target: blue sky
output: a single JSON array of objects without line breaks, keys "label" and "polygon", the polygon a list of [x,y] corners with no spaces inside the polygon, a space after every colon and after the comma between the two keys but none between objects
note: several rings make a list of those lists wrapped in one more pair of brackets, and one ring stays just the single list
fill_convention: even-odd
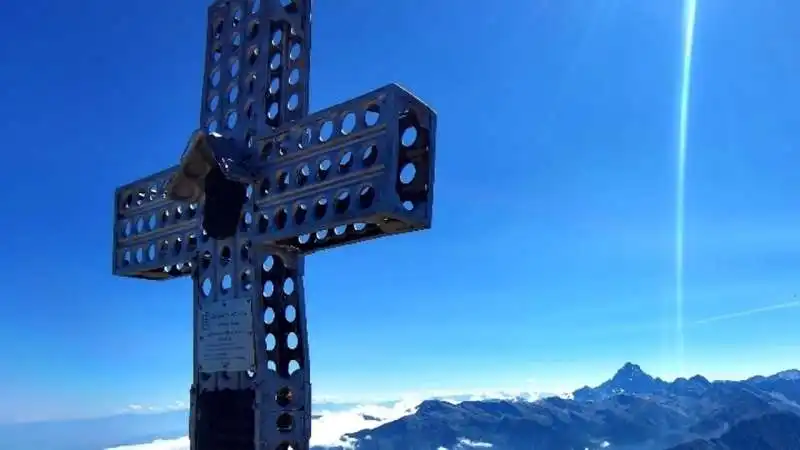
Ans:
[{"label": "blue sky", "polygon": [[[800,99],[797,15],[800,5],[790,0],[699,0],[690,106],[685,208],[684,358],[677,349],[675,267],[676,175],[682,55],[682,4],[674,0],[535,0],[511,2],[373,2],[341,0],[316,4],[310,102],[314,111],[396,80],[436,107],[439,118],[435,229],[320,254],[307,261],[307,298],[315,394],[350,399],[422,391],[466,391],[492,388],[558,390],[601,381],[628,359],[661,376],[700,372],[714,377],[739,376],[800,366],[800,232],[799,177]],[[174,164],[198,118],[206,12],[204,2],[117,2],[90,0],[80,3],[32,0],[6,5],[7,25],[0,40],[0,121],[5,161],[0,170],[7,187],[0,192],[0,224],[8,236],[0,263],[5,285],[0,307],[0,422],[112,414],[131,404],[162,406],[185,400],[191,377],[191,288],[188,280],[158,283],[112,278],[109,268],[114,187]]]}]

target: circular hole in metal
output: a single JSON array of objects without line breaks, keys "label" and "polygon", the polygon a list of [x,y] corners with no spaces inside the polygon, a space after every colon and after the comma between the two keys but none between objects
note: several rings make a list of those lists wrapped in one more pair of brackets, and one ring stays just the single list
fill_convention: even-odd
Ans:
[{"label": "circular hole in metal", "polygon": [[268,298],[272,296],[274,292],[274,285],[271,281],[267,280],[264,284],[262,291],[262,296],[266,298]]},{"label": "circular hole in metal", "polygon": [[260,24],[258,20],[254,20],[249,23],[247,32],[247,36],[249,40],[255,39],[254,38],[258,35],[260,28]]},{"label": "circular hole in metal", "polygon": [[201,289],[203,294],[205,297],[209,297],[211,294],[213,284],[212,283],[210,279],[211,278],[205,278],[201,285]]},{"label": "circular hole in metal", "polygon": [[377,146],[373,144],[366,147],[363,152],[362,157],[362,166],[367,167],[371,166],[376,162],[378,154]]},{"label": "circular hole in metal", "polygon": [[294,293],[295,289],[294,281],[291,277],[287,277],[284,281],[283,286],[283,290],[284,294],[288,295],[292,295]]},{"label": "circular hole in metal", "polygon": [[350,193],[346,190],[341,190],[337,195],[334,201],[334,212],[337,214],[341,214],[347,211],[349,207],[350,203]]},{"label": "circular hole in metal", "polygon": [[232,252],[230,247],[228,246],[223,246],[220,252],[220,262],[222,266],[225,266],[231,262],[232,256]]},{"label": "circular hole in metal", "polygon": [[274,266],[274,258],[271,256],[267,256],[264,260],[263,264],[262,265],[262,269],[266,272],[270,272]]},{"label": "circular hole in metal", "polygon": [[287,407],[292,401],[293,397],[293,393],[289,387],[282,387],[277,391],[276,398],[276,402],[279,406],[283,407]]},{"label": "circular hole in metal", "polygon": [[298,142],[298,148],[303,149],[308,148],[311,144],[313,135],[313,131],[310,127],[306,127],[303,131],[300,139]]},{"label": "circular hole in metal", "polygon": [[269,228],[269,218],[267,214],[266,213],[262,213],[259,218],[258,227],[258,232],[262,234],[267,232]]},{"label": "circular hole in metal", "polygon": [[183,239],[179,237],[174,239],[173,250],[174,255],[179,255],[181,252],[183,248]]},{"label": "circular hole in metal", "polygon": [[144,219],[141,217],[140,216],[137,220],[136,225],[136,229],[137,233],[142,233],[144,230]]},{"label": "circular hole in metal", "polygon": [[277,182],[277,187],[279,191],[284,191],[288,188],[290,181],[290,177],[288,172],[282,171],[277,174],[276,178]]},{"label": "circular hole in metal", "polygon": [[310,236],[311,235],[303,233],[305,234],[300,234],[297,238],[299,244],[305,244],[309,242],[310,240]]},{"label": "circular hole in metal", "polygon": [[252,246],[252,242],[248,240],[241,245],[240,250],[240,256],[241,260],[246,262],[250,260],[251,250]]},{"label": "circular hole in metal", "polygon": [[401,142],[402,146],[406,147],[410,147],[416,142],[418,134],[415,126],[411,126],[403,130],[401,137]]},{"label": "circular hole in metal", "polygon": [[350,134],[355,128],[356,122],[356,115],[352,112],[347,112],[343,118],[341,128],[341,134],[346,135]]},{"label": "circular hole in metal", "polygon": [[212,84],[213,87],[217,87],[219,84],[221,77],[221,75],[219,67],[215,67],[212,71],[210,76],[210,80]]},{"label": "circular hole in metal", "polygon": [[282,31],[283,30],[279,29],[273,32],[271,39],[271,44],[276,47],[281,43],[282,39]]},{"label": "circular hole in metal", "polygon": [[268,351],[272,351],[276,348],[277,342],[277,341],[274,334],[270,333],[268,333],[265,338],[265,342],[266,350]]},{"label": "circular hole in metal", "polygon": [[230,274],[226,274],[222,277],[220,288],[221,286],[221,292],[224,294],[228,293],[231,290],[232,286],[232,278]]},{"label": "circular hole in metal", "polygon": [[276,420],[276,426],[279,432],[288,432],[292,430],[294,426],[294,420],[291,414],[285,412],[280,414]]},{"label": "circular hole in metal", "polygon": [[411,183],[414,179],[416,175],[416,168],[414,164],[408,161],[402,168],[400,172],[399,179],[402,184],[407,185]]},{"label": "circular hole in metal", "polygon": [[363,209],[369,208],[373,204],[375,197],[375,189],[371,186],[367,185],[362,187],[359,193],[359,206]]},{"label": "circular hole in metal", "polygon": [[402,205],[405,210],[408,211],[412,211],[414,208],[414,203],[411,201],[404,201]]},{"label": "circular hole in metal", "polygon": [[260,54],[260,49],[256,46],[249,48],[248,55],[248,61],[250,65],[254,65],[258,59],[258,58]]},{"label": "circular hole in metal", "polygon": [[296,60],[300,57],[301,51],[301,46],[299,43],[295,42],[296,43],[293,43],[290,49],[290,53],[289,54],[290,60],[294,61]]},{"label": "circular hole in metal", "polygon": [[297,225],[300,225],[304,223],[307,216],[308,209],[306,205],[300,204],[296,206],[294,214],[294,220]]},{"label": "circular hole in metal", "polygon": [[231,62],[230,69],[230,73],[232,77],[236,77],[239,73],[240,67],[240,63],[238,59],[236,59]]},{"label": "circular hole in metal", "polygon": [[218,95],[213,95],[209,101],[208,107],[209,111],[214,112],[218,108],[220,99]]},{"label": "circular hole in metal", "polygon": [[296,176],[296,182],[298,186],[302,186],[306,184],[310,175],[310,166],[307,164],[303,164],[298,170]]},{"label": "circular hole in metal", "polygon": [[300,364],[299,362],[295,360],[291,360],[288,365],[288,369],[289,375],[291,375],[296,372],[300,370]]},{"label": "circular hole in metal", "polygon": [[251,228],[253,222],[253,218],[251,213],[249,212],[244,212],[246,213],[242,215],[240,223],[240,231],[245,232],[249,231]]},{"label": "circular hole in metal", "polygon": [[296,310],[294,306],[292,305],[287,305],[285,311],[285,318],[287,322],[292,323],[295,321],[296,317]]},{"label": "circular hole in metal", "polygon": [[272,307],[266,307],[264,313],[264,317],[263,319],[265,324],[269,324],[268,325],[273,323],[275,318],[275,313]]},{"label": "circular hole in metal", "polygon": [[325,197],[317,199],[314,206],[314,217],[318,220],[324,217],[327,211],[328,201]]},{"label": "circular hole in metal", "polygon": [[211,264],[212,260],[212,255],[210,251],[205,251],[201,257],[200,262],[201,268],[205,270],[209,268]]},{"label": "circular hole in metal", "polygon": [[370,127],[375,126],[378,122],[380,118],[380,107],[376,104],[372,104],[366,108],[365,112],[364,121],[365,126]]},{"label": "circular hole in metal", "polygon": [[292,111],[296,110],[299,104],[299,96],[295,93],[293,93],[287,102],[287,108],[291,111]]},{"label": "circular hole in metal", "polygon": [[231,86],[228,92],[228,101],[231,103],[235,103],[238,99],[239,93],[239,89],[238,85],[234,84],[235,85]]},{"label": "circular hole in metal", "polygon": [[276,77],[270,80],[270,83],[268,91],[271,95],[274,95],[279,91],[280,87],[280,79]]},{"label": "circular hole in metal", "polygon": [[300,73],[299,69],[296,68],[292,70],[291,71],[289,75],[288,81],[290,85],[295,85],[299,82],[300,78]]},{"label": "circular hole in metal", "polygon": [[293,332],[290,332],[287,336],[286,341],[287,339],[287,347],[291,350],[293,350],[297,348],[299,344],[299,340],[297,334]]},{"label": "circular hole in metal", "polygon": [[233,51],[237,51],[239,48],[241,44],[242,39],[241,37],[241,33],[237,32],[234,32],[231,39],[231,43],[232,45]]},{"label": "circular hole in metal", "polygon": [[328,120],[323,122],[320,128],[319,139],[320,142],[324,142],[328,141],[331,137],[333,133],[334,126],[332,121]]},{"label": "circular hole in metal", "polygon": [[360,232],[366,229],[366,224],[364,223],[359,223],[354,223],[353,226],[354,231],[359,232]]},{"label": "circular hole in metal", "polygon": [[334,228],[334,235],[339,236],[341,236],[345,234],[346,232],[347,226],[345,225],[339,225]]},{"label": "circular hole in metal", "polygon": [[347,151],[340,157],[339,165],[338,169],[340,173],[346,173],[352,166],[353,160],[352,151]]},{"label": "circular hole in metal", "polygon": [[324,181],[327,177],[332,164],[331,159],[325,158],[318,164],[317,179],[320,181]]},{"label": "circular hole in metal", "polygon": [[147,257],[148,255],[148,260],[151,261],[155,260],[156,254],[156,248],[155,244],[150,244],[148,247],[148,252]]},{"label": "circular hole in metal", "polygon": [[207,128],[207,129],[209,133],[213,133],[217,131],[218,129],[218,124],[217,120],[211,120],[208,125]]},{"label": "circular hole in metal", "polygon": [[269,67],[272,71],[279,69],[281,65],[281,53],[279,52],[275,52],[270,60]]},{"label": "circular hole in metal", "polygon": [[280,208],[275,215],[275,222],[276,228],[280,230],[284,229],[288,221],[288,213],[286,208]]},{"label": "circular hole in metal", "polygon": [[231,111],[227,114],[226,119],[226,124],[227,128],[231,130],[235,128],[238,121],[238,113],[235,111]]},{"label": "circular hole in metal", "polygon": [[326,229],[321,229],[323,230],[318,230],[315,234],[315,236],[317,240],[321,241],[327,238],[328,234],[328,230]]},{"label": "circular hole in metal", "polygon": [[267,115],[270,120],[274,119],[278,116],[279,110],[279,106],[277,102],[272,102],[269,106],[267,111]]}]

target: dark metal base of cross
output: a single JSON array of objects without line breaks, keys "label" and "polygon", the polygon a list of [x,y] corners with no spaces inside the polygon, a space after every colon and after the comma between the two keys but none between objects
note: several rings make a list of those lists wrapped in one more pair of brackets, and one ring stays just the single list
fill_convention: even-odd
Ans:
[{"label": "dark metal base of cross", "polygon": [[[243,267],[255,267],[258,273],[253,280],[242,276],[231,289],[239,298],[251,292],[252,330],[256,354],[267,356],[254,359],[254,370],[230,372],[205,373],[203,367],[197,367],[192,393],[191,420],[191,434],[192,450],[248,449],[269,450],[307,450],[309,445],[311,422],[311,396],[303,282],[303,256],[276,248],[252,249],[243,244],[239,257]],[[220,302],[225,298],[200,294],[201,301]],[[202,290],[203,263],[198,266],[197,286]],[[222,251],[230,246],[227,242],[214,246]],[[238,271],[245,273],[249,269],[245,268]],[[200,307],[196,314],[203,313]]]}]

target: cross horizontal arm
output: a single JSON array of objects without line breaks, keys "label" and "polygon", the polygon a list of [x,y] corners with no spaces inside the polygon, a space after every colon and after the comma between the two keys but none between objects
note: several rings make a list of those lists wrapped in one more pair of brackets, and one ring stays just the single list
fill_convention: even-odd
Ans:
[{"label": "cross horizontal arm", "polygon": [[165,189],[168,182],[179,169],[175,166],[118,188],[115,193],[115,203],[113,261],[112,271],[114,275],[157,280],[169,279],[191,274],[198,239],[206,239],[200,225],[202,204],[171,201],[167,198]]},{"label": "cross horizontal arm", "polygon": [[254,186],[254,217],[244,217],[243,231],[252,235],[253,243],[267,243],[295,249],[301,254],[389,235],[430,228],[432,216],[436,116],[433,110],[400,86],[393,84],[319,112],[280,128],[273,134],[257,141],[256,148],[261,154],[263,179]]}]

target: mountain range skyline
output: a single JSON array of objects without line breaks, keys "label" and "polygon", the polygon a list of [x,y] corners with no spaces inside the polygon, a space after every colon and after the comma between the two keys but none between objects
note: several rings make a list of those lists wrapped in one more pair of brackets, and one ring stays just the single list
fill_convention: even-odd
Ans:
[{"label": "mountain range skyline", "polygon": [[[800,370],[789,368],[770,375],[756,375],[743,380],[710,380],[701,375],[667,381],[650,375],[638,363],[626,362],[602,383],[591,387],[586,386],[554,397],[543,393],[507,393],[495,397],[466,394],[414,400],[365,404],[322,403],[314,405],[313,440],[317,448],[348,448],[368,436],[378,440],[388,429],[392,432],[401,423],[452,414],[462,418],[450,420],[455,427],[476,410],[493,411],[494,405],[500,405],[500,410],[535,412],[531,417],[552,414],[556,411],[573,411],[567,414],[588,414],[582,408],[606,402],[613,398],[628,399],[624,402],[614,401],[612,409],[634,405],[646,412],[674,403],[677,398],[695,401],[710,392],[718,396],[715,405],[724,405],[728,398],[751,398],[748,393],[743,394],[731,386],[755,387],[765,392],[781,392],[793,405],[790,410],[800,411]],[[182,449],[188,420],[188,410],[171,412],[128,414],[91,420],[0,425],[0,442],[9,443],[8,450],[33,450],[37,448],[52,448],[56,450],[96,450],[119,447],[128,450]],[[780,408],[765,407],[757,401],[751,405],[754,409],[742,415],[742,419],[758,419],[760,413],[783,412]],[[93,436],[98,447],[81,446],[81,439],[86,440],[86,436]],[[454,436],[472,443],[481,443],[481,436]],[[669,442],[682,446],[681,435]],[[71,440],[77,442],[73,447],[61,445]],[[157,442],[149,447],[141,447],[148,442]],[[107,430],[105,434],[89,430]],[[455,447],[467,448],[463,442]],[[564,413],[555,413],[555,418]],[[52,447],[59,442],[61,447]],[[362,444],[363,449],[371,448]]]}]

